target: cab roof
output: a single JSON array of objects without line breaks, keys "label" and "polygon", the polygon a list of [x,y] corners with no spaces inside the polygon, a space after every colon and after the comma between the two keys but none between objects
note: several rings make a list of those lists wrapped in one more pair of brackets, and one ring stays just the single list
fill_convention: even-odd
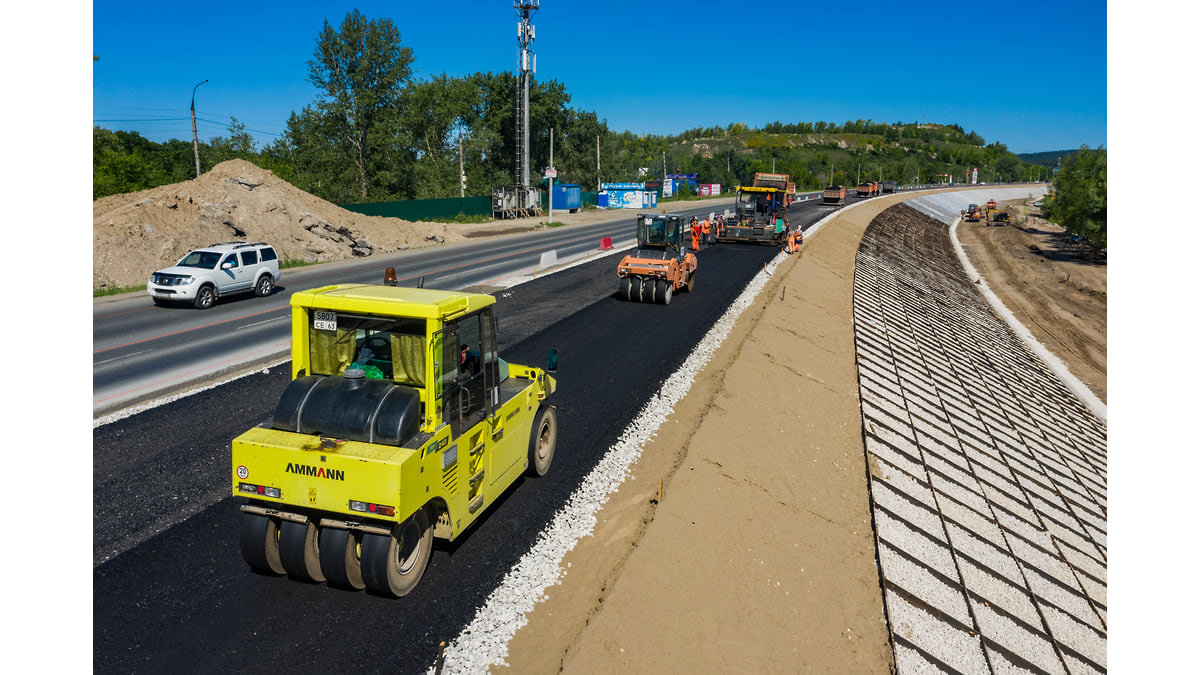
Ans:
[{"label": "cab roof", "polygon": [[291,298],[291,306],[334,311],[364,313],[382,316],[445,320],[481,309],[495,303],[494,296],[484,294],[393,286],[361,284],[342,284],[295,292]]}]

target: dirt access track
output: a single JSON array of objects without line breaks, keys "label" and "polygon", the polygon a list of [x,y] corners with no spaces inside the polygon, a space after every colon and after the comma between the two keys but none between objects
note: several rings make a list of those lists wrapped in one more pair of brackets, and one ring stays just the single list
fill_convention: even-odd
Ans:
[{"label": "dirt access track", "polygon": [[[564,557],[561,582],[550,587],[509,643],[504,661],[514,672],[789,672],[896,673],[884,610],[868,494],[851,311],[855,253],[869,222],[886,207],[906,197],[882,198],[844,213],[779,268],[641,455],[631,474],[598,515],[594,531]],[[1028,215],[1031,204],[1005,204],[1014,215],[1015,226],[958,228],[966,249],[991,286],[1027,324],[1055,337],[1045,344],[1102,397],[1105,385],[1106,265],[1069,255],[1052,225]]]}]

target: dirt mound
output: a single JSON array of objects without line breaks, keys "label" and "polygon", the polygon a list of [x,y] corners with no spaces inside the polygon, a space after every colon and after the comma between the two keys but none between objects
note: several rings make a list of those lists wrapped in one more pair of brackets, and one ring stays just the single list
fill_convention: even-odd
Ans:
[{"label": "dirt mound", "polygon": [[144,284],[152,271],[172,265],[192,248],[236,240],[263,241],[274,246],[284,261],[326,262],[464,240],[461,235],[448,231],[444,224],[417,222],[354,213],[302,191],[264,169],[243,160],[232,160],[219,164],[196,179],[139,192],[108,196],[93,202],[93,289],[118,288]]}]

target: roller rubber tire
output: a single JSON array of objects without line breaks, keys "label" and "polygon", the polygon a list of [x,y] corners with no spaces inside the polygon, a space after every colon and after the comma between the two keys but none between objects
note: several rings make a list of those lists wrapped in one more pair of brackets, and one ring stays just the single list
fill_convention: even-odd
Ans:
[{"label": "roller rubber tire", "polygon": [[253,569],[265,574],[282,575],[286,572],[280,559],[279,542],[279,521],[259,514],[243,513],[240,529],[240,549],[245,562]]},{"label": "roller rubber tire", "polygon": [[285,520],[280,523],[279,549],[281,562],[289,577],[294,580],[318,584],[326,579],[321,569],[318,547],[318,527],[310,521],[303,523]]},{"label": "roller rubber tire", "polygon": [[534,424],[532,428],[529,449],[529,475],[540,477],[546,474],[552,462],[556,446],[557,430],[557,423],[556,410],[553,406],[545,405],[540,408]]},{"label": "roller rubber tire", "polygon": [[641,282],[640,301],[644,303],[654,303],[655,280],[652,278],[643,278]]},{"label": "roller rubber tire", "polygon": [[630,301],[634,300],[634,284],[635,278],[631,276],[627,276],[620,279],[618,292],[623,300]]},{"label": "roller rubber tire", "polygon": [[395,526],[390,535],[364,533],[361,548],[362,576],[368,593],[395,598],[402,597],[415,588],[427,566],[432,548],[432,529],[425,509],[420,509],[405,523]]},{"label": "roller rubber tire", "polygon": [[693,271],[687,273],[687,280],[685,286],[682,288],[691,293],[694,287],[696,273]]},{"label": "roller rubber tire", "polygon": [[672,299],[674,289],[672,281],[664,280],[659,280],[656,298],[660,304],[669,305]]},{"label": "roller rubber tire", "polygon": [[361,590],[365,588],[363,580],[359,549],[360,536],[349,530],[329,527],[324,527],[320,529],[319,542],[319,550],[321,569],[329,586],[352,590]]}]

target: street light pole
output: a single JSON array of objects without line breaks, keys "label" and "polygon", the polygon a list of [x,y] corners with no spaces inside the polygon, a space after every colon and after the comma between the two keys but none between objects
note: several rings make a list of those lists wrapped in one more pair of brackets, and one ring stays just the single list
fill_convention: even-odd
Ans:
[{"label": "street light pole", "polygon": [[200,160],[198,150],[198,141],[195,114],[194,103],[196,89],[203,84],[209,81],[207,79],[194,86],[190,108],[191,114],[191,119],[193,135],[193,143],[195,162],[196,176],[199,177],[201,172]]}]

